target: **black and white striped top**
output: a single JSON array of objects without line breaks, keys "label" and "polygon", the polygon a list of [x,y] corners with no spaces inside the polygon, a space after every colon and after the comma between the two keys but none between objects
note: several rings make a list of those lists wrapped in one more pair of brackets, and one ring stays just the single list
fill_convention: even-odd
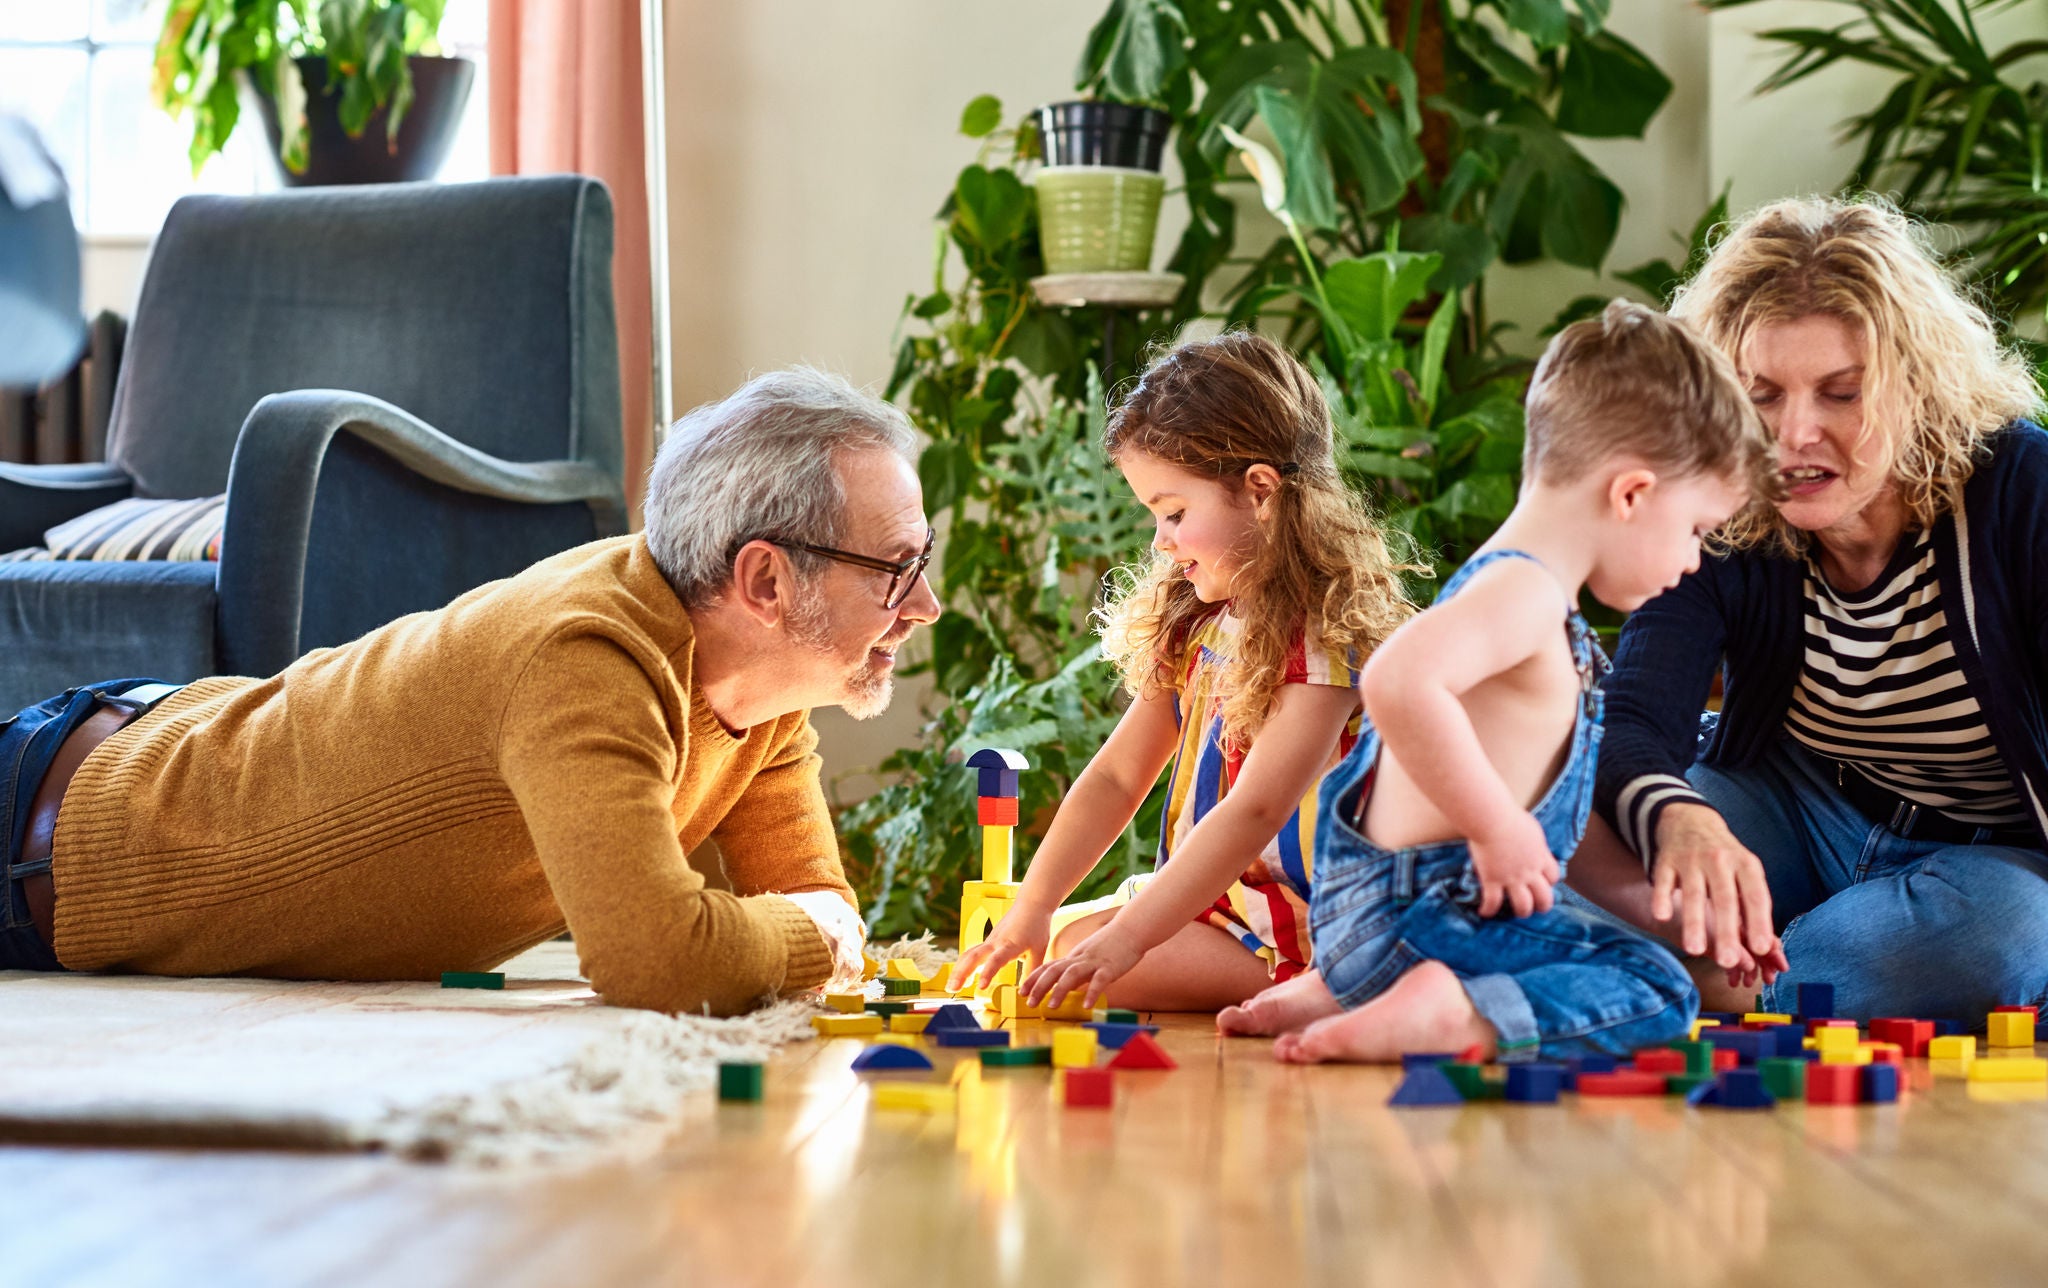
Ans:
[{"label": "black and white striped top", "polygon": [[1930,532],[1911,534],[1884,572],[1867,589],[1850,595],[1831,587],[1810,555],[1804,576],[1804,659],[1786,725],[1796,741],[1822,756],[1850,763],[1886,790],[1965,822],[2002,827],[2029,819],[1958,663],[1940,597]]}]

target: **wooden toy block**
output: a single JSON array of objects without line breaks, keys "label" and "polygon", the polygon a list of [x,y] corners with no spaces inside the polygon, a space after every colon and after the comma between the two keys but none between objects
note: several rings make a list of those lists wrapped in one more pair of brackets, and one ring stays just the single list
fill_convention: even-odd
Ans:
[{"label": "wooden toy block", "polygon": [[1485,1080],[1482,1067],[1475,1063],[1454,1060],[1438,1066],[1455,1087],[1462,1099],[1475,1101],[1489,1098],[1489,1088]]},{"label": "wooden toy block", "polygon": [[1465,1099],[1443,1068],[1437,1065],[1410,1067],[1387,1104],[1398,1107],[1447,1107],[1463,1105]]},{"label": "wooden toy block", "polygon": [[1860,1099],[1862,1066],[1818,1064],[1808,1067],[1806,1081],[1806,1101],[1810,1104],[1855,1105]]},{"label": "wooden toy block", "polygon": [[1988,1057],[1970,1062],[1968,1077],[1973,1082],[2048,1082],[2048,1060],[2037,1057]]},{"label": "wooden toy block", "polygon": [[1469,1064],[1482,1064],[1486,1061],[1483,1047],[1477,1043],[1469,1046],[1459,1053],[1456,1058],[1458,1063]]},{"label": "wooden toy block", "polygon": [[1740,1016],[1736,1014],[1723,1012],[1702,1010],[1697,1013],[1699,1019],[1712,1021],[1723,1026],[1731,1025],[1739,1022]]},{"label": "wooden toy block", "polygon": [[928,1028],[926,1034],[931,1037],[942,1047],[969,1047],[1006,1046],[1011,1044],[1011,1034],[1006,1031],[977,1028],[970,1029],[947,1029],[934,1031]]},{"label": "wooden toy block", "polygon": [[884,995],[888,997],[914,997],[920,995],[923,989],[923,980],[916,978],[897,978],[885,977],[882,981]]},{"label": "wooden toy block", "polygon": [[1873,1053],[1862,1044],[1846,1048],[1828,1049],[1824,1048],[1820,1049],[1820,1064],[1824,1066],[1865,1066],[1873,1061]]},{"label": "wooden toy block", "polygon": [[839,1012],[857,1015],[865,1010],[867,1002],[865,995],[860,993],[826,993],[824,1000],[826,1005]]},{"label": "wooden toy block", "polygon": [[880,1015],[886,1018],[896,1015],[910,1013],[910,1003],[904,1001],[878,1000],[870,1000],[865,1007],[866,1013]]},{"label": "wooden toy block", "polygon": [[863,966],[863,981],[871,980],[876,977],[880,969],[879,964],[870,956],[864,952],[862,956]]},{"label": "wooden toy block", "polygon": [[919,1044],[919,1039],[916,1034],[885,1032],[879,1034],[867,1035],[869,1043],[893,1045],[914,1048]]},{"label": "wooden toy block", "polygon": [[1045,1018],[1049,1020],[1086,1023],[1095,1020],[1094,1011],[1085,1005],[1085,990],[1073,990],[1056,1006],[1049,1003],[1040,1004]]},{"label": "wooden toy block", "polygon": [[923,1034],[932,1017],[928,1014],[909,1012],[902,1014],[888,1016],[888,1029],[894,1033],[909,1035]]},{"label": "wooden toy block", "polygon": [[1860,1090],[1863,1101],[1867,1103],[1892,1103],[1897,1101],[1900,1087],[1899,1067],[1891,1064],[1874,1063],[1862,1069]]},{"label": "wooden toy block", "polygon": [[1108,1048],[1121,1048],[1135,1036],[1143,1034],[1158,1034],[1159,1026],[1155,1025],[1094,1022],[1086,1026],[1097,1034],[1099,1045]]},{"label": "wooden toy block", "polygon": [[1703,1037],[1719,1051],[1730,1051],[1735,1052],[1741,1065],[1752,1065],[1762,1056],[1776,1054],[1776,1040],[1769,1035],[1743,1030],[1724,1027],[1706,1032]]},{"label": "wooden toy block", "polygon": [[1758,1025],[1766,1024],[1771,1025],[1790,1024],[1794,1022],[1794,1016],[1787,1014],[1764,1012],[1749,1012],[1742,1017],[1745,1024]]},{"label": "wooden toy block", "polygon": [[1827,1027],[1815,1031],[1812,1035],[1816,1044],[1815,1048],[1823,1053],[1824,1058],[1829,1052],[1853,1051],[1861,1044],[1857,1030],[1852,1027]]},{"label": "wooden toy block", "polygon": [[1886,1042],[1866,1042],[1859,1045],[1860,1049],[1869,1051],[1872,1064],[1888,1064],[1896,1066],[1901,1064],[1903,1056],[1902,1050],[1897,1044]]},{"label": "wooden toy block", "polygon": [[1109,1070],[1080,1067],[1066,1067],[1057,1073],[1062,1103],[1068,1108],[1110,1108],[1113,1101],[1113,1075]]},{"label": "wooden toy block", "polygon": [[1683,1096],[1687,1098],[1688,1103],[1699,1103],[1693,1100],[1693,1093],[1703,1085],[1712,1085],[1716,1080],[1717,1075],[1711,1072],[1697,1073],[1686,1072],[1666,1076],[1666,1094]]},{"label": "wooden toy block", "polygon": [[[1714,1073],[1724,1072],[1739,1067],[1742,1062],[1740,1052],[1732,1050],[1714,1050],[1710,1067]],[[1759,1061],[1765,1057],[1759,1056]]]},{"label": "wooden toy block", "polygon": [[1580,1072],[1576,1080],[1577,1093],[1586,1097],[1628,1097],[1661,1096],[1666,1094],[1666,1076],[1631,1070],[1618,1070],[1608,1073]]},{"label": "wooden toy block", "polygon": [[1018,797],[1018,773],[1030,765],[1023,755],[1015,750],[998,748],[984,748],[967,757],[965,765],[978,771],[977,798],[1003,797],[1014,798]]},{"label": "wooden toy block", "polygon": [[926,995],[943,994],[950,991],[949,983],[954,963],[940,963],[932,976],[924,980],[922,990]]},{"label": "wooden toy block", "polygon": [[812,1018],[812,1026],[820,1035],[830,1037],[863,1036],[882,1032],[884,1025],[884,1016],[862,1014],[858,1015],[819,1015]]},{"label": "wooden toy block", "polygon": [[1976,1039],[1969,1035],[1938,1036],[1930,1040],[1928,1052],[1930,1058],[1968,1061],[1974,1059],[1977,1053]]},{"label": "wooden toy block", "polygon": [[1717,1075],[1715,1101],[1719,1107],[1731,1109],[1767,1109],[1775,1106],[1776,1100],[1766,1089],[1760,1071],[1755,1068],[1737,1068]]},{"label": "wooden toy block", "polygon": [[764,1067],[758,1062],[720,1062],[719,1067],[718,1093],[720,1101],[758,1102],[764,1097]]},{"label": "wooden toy block", "polygon": [[1558,1099],[1563,1086],[1564,1067],[1553,1063],[1531,1062],[1508,1065],[1504,1093],[1505,1099],[1510,1102],[1523,1103],[1555,1103]]},{"label": "wooden toy block", "polygon": [[1014,828],[1007,826],[990,826],[982,828],[982,882],[1011,884],[1014,870]]},{"label": "wooden toy block", "polygon": [[468,989],[503,990],[505,977],[502,972],[470,972],[448,971],[440,974],[440,987],[447,989]]},{"label": "wooden toy block", "polygon": [[1968,1033],[1968,1027],[1963,1021],[1955,1019],[1934,1019],[1936,1036],[1953,1036]]},{"label": "wooden toy block", "polygon": [[1714,1106],[1718,1104],[1716,1080],[1711,1077],[1703,1077],[1696,1080],[1688,1078],[1693,1084],[1685,1094],[1685,1102],[1690,1107]]},{"label": "wooden toy block", "polygon": [[888,979],[911,980],[922,982],[924,976],[909,958],[891,958],[884,963],[882,975]]},{"label": "wooden toy block", "polygon": [[1119,1070],[1172,1070],[1178,1067],[1177,1063],[1149,1033],[1139,1032],[1134,1034],[1122,1046],[1117,1056],[1108,1063],[1107,1068]]},{"label": "wooden toy block", "polygon": [[1404,1070],[1410,1070],[1422,1066],[1433,1067],[1456,1060],[1456,1055],[1452,1053],[1405,1053],[1400,1057]]},{"label": "wooden toy block", "polygon": [[983,1067],[1013,1067],[1047,1065],[1052,1064],[1052,1049],[1048,1046],[1028,1046],[1030,1047],[986,1048],[978,1053]]},{"label": "wooden toy block", "polygon": [[991,927],[1007,913],[1021,890],[1021,882],[980,880],[965,882],[962,887],[960,943],[962,951],[984,941]]},{"label": "wooden toy block", "polygon": [[946,1030],[978,1030],[982,1027],[968,1006],[957,1003],[947,1003],[930,1013],[930,1019],[924,1031],[929,1035]]},{"label": "wooden toy block", "polygon": [[1669,1048],[1654,1048],[1636,1052],[1633,1061],[1634,1068],[1640,1072],[1664,1075],[1681,1074],[1688,1072],[1688,1060],[1685,1053]]},{"label": "wooden toy block", "polygon": [[2000,1048],[2031,1047],[2035,1044],[2035,1018],[2032,1013],[2023,1011],[1994,1011],[1987,1016],[1987,1045]]},{"label": "wooden toy block", "polygon": [[983,827],[999,826],[1006,827],[1016,827],[1019,823],[1019,800],[1015,797],[977,797],[977,824]]},{"label": "wooden toy block", "polygon": [[1085,1028],[1056,1030],[1052,1035],[1053,1063],[1059,1068],[1092,1067],[1095,1059],[1098,1043],[1094,1032]]},{"label": "wooden toy block", "polygon": [[1003,985],[994,990],[990,998],[990,1009],[1005,1020],[1045,1018],[1043,1008],[1030,1006],[1019,1000],[1017,987],[1010,985]]},{"label": "wooden toy block", "polygon": [[906,1046],[890,1044],[878,1044],[866,1047],[852,1060],[851,1068],[856,1071],[865,1071],[875,1069],[908,1069],[929,1070],[933,1068],[931,1060],[921,1052]]},{"label": "wooden toy block", "polygon": [[931,1114],[951,1113],[955,1110],[956,1100],[952,1087],[916,1082],[892,1081],[878,1081],[872,1084],[872,1102],[876,1108],[901,1110]]},{"label": "wooden toy block", "polygon": [[1797,1012],[1803,1019],[1810,1020],[1834,1017],[1835,1012],[1835,1002],[1834,986],[1830,983],[1806,983],[1797,986]]},{"label": "wooden toy block", "polygon": [[1780,1100],[1800,1100],[1804,1098],[1808,1064],[1804,1059],[1792,1057],[1771,1057],[1759,1061],[1757,1068],[1767,1092]]},{"label": "wooden toy block", "polygon": [[1103,1016],[1104,1023],[1139,1024],[1142,1020],[1138,1011],[1120,1008],[1109,1008]]},{"label": "wooden toy block", "polygon": [[1930,1021],[1899,1017],[1873,1018],[1868,1026],[1871,1040],[1895,1044],[1906,1057],[1916,1058],[1926,1055],[1928,1044],[1934,1036],[1934,1024]]},{"label": "wooden toy block", "polygon": [[1601,1054],[1564,1059],[1561,1063],[1564,1067],[1563,1090],[1576,1091],[1577,1077],[1583,1073],[1601,1073],[1613,1071],[1619,1065],[1614,1057]]},{"label": "wooden toy block", "polygon": [[1802,1051],[1805,1039],[1804,1029],[1797,1025],[1787,1024],[1770,1026],[1762,1030],[1767,1039],[1766,1048],[1760,1055],[1759,1059],[1772,1055],[1783,1057],[1798,1057]]},{"label": "wooden toy block", "polygon": [[2033,1005],[2000,1005],[1993,1008],[1991,1013],[2023,1013],[2033,1016],[2038,1020],[2038,1008]]},{"label": "wooden toy block", "polygon": [[1804,1021],[1808,1036],[1814,1036],[1822,1028],[1837,1027],[1856,1028],[1855,1021],[1846,1019],[1821,1018]]},{"label": "wooden toy block", "polygon": [[1708,1019],[1696,1019],[1691,1025],[1689,1031],[1689,1038],[1693,1041],[1699,1041],[1703,1030],[1721,1026],[1719,1021]]}]

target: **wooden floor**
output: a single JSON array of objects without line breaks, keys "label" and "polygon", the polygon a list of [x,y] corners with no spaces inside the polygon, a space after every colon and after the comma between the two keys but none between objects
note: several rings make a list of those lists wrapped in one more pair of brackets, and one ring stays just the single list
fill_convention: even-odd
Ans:
[{"label": "wooden floor", "polygon": [[1166,1017],[1162,1040],[1183,1065],[1177,1072],[1120,1075],[1113,1111],[1063,1110],[1051,1100],[1049,1070],[982,1071],[971,1052],[934,1052],[960,1089],[957,1121],[874,1110],[849,1062],[859,1045],[848,1039],[802,1044],[773,1063],[764,1105],[691,1104],[687,1123],[649,1157],[574,1172],[506,1177],[361,1157],[9,1148],[0,1153],[0,1285],[417,1285],[756,1284],[879,1285],[1103,1284],[1624,1285],[2048,1285],[2048,1103],[1983,1103],[1913,1060],[1899,1105],[1742,1113],[1688,1109],[1668,1099],[1395,1111],[1383,1105],[1397,1076],[1392,1070],[1278,1067],[1264,1041],[1215,1039],[1207,1017]]}]

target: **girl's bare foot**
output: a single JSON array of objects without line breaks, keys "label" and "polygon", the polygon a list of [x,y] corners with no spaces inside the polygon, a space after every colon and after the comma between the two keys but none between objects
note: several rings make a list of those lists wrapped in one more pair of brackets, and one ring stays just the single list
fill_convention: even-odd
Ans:
[{"label": "girl's bare foot", "polygon": [[1341,1008],[1317,971],[1309,970],[1289,980],[1269,987],[1240,1005],[1226,1008],[1217,1015],[1218,1033],[1226,1035],[1269,1036],[1297,1030],[1319,1019],[1341,1013]]},{"label": "girl's bare foot", "polygon": [[1498,1036],[1493,1026],[1478,1013],[1455,974],[1440,962],[1428,961],[1415,966],[1383,994],[1357,1009],[1319,1020],[1300,1032],[1284,1034],[1275,1042],[1274,1058],[1292,1063],[1315,1063],[1327,1061],[1394,1062],[1407,1052],[1458,1051],[1477,1044],[1486,1060],[1496,1053]]}]

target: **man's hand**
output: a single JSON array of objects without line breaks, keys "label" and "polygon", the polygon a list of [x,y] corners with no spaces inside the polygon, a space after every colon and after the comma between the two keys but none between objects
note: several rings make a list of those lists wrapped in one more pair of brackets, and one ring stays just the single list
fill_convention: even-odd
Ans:
[{"label": "man's hand", "polygon": [[1514,811],[1504,818],[1502,826],[1487,836],[1470,838],[1469,843],[1474,869],[1482,887],[1479,916],[1492,917],[1507,903],[1516,918],[1551,909],[1553,902],[1552,886],[1560,879],[1560,868],[1541,825],[1526,811]]},{"label": "man's hand", "polygon": [[1680,945],[1688,955],[1699,956],[1711,951],[1716,964],[1732,972],[1742,969],[1746,957],[1754,965],[1768,962],[1772,975],[1784,968],[1785,958],[1772,927],[1770,890],[1760,860],[1736,839],[1717,810],[1697,804],[1674,804],[1663,809],[1656,826],[1656,857],[1652,874],[1652,916],[1659,922],[1671,921],[1675,912],[1683,917]]},{"label": "man's hand", "polygon": [[1051,936],[1051,912],[1017,903],[992,929],[984,940],[963,952],[949,978],[949,986],[957,992],[993,977],[1010,962],[1027,956],[1032,963],[1043,961]]},{"label": "man's hand", "polygon": [[1112,921],[1080,943],[1071,954],[1041,966],[1027,977],[1019,991],[1020,999],[1032,1007],[1042,1004],[1057,1006],[1073,991],[1085,989],[1084,1006],[1093,1009],[1103,997],[1109,986],[1131,970],[1143,956]]}]

